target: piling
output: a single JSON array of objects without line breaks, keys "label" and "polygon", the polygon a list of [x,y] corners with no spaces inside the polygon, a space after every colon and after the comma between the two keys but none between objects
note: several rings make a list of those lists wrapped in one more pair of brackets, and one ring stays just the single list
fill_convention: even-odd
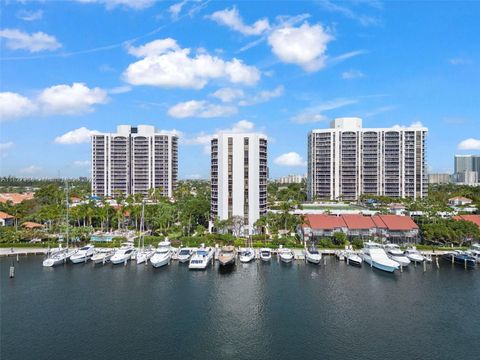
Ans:
[{"label": "piling", "polygon": [[403,265],[400,265],[400,272],[403,273]]},{"label": "piling", "polygon": [[124,262],[124,266],[128,265],[127,264],[127,258],[125,258]]},{"label": "piling", "polygon": [[465,259],[464,262],[464,268],[467,269],[467,259]]},{"label": "piling", "polygon": [[435,257],[436,261],[436,265],[438,269],[439,268],[439,264],[438,257]]},{"label": "piling", "polygon": [[10,267],[9,272],[9,276],[10,278],[14,278],[15,274],[15,269],[13,261],[12,260],[12,265]]},{"label": "piling", "polygon": [[17,264],[19,261],[19,255],[18,253],[16,258]]},{"label": "piling", "polygon": [[426,272],[426,261],[423,261],[423,271]]},{"label": "piling", "polygon": [[453,266],[454,263],[454,255],[451,256],[451,262]]}]

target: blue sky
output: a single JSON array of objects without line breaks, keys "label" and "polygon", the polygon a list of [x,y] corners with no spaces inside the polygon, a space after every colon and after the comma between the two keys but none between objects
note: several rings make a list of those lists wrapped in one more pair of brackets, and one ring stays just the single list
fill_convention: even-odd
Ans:
[{"label": "blue sky", "polygon": [[308,131],[314,128],[325,128],[334,117],[358,116],[363,118],[364,127],[422,124],[429,128],[427,158],[430,171],[443,172],[453,171],[453,154],[480,153],[480,2],[457,2],[301,1],[250,2],[190,1],[177,2],[142,0],[8,1],[1,2],[0,52],[0,175],[35,176],[89,176],[89,134],[95,131],[113,132],[118,124],[151,124],[160,129],[179,132],[180,138],[179,174],[181,178],[209,177],[209,155],[205,148],[211,135],[223,129],[258,131],[268,134],[270,174],[272,178],[292,173],[304,173]]}]

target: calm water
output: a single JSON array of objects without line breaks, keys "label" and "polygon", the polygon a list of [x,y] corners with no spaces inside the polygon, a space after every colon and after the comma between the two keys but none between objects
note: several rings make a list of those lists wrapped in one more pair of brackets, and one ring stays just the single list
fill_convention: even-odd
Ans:
[{"label": "calm water", "polygon": [[169,267],[158,269],[133,263],[126,266],[95,266],[86,264],[41,268],[42,257],[22,257],[16,267],[16,278],[8,279],[8,269],[12,260],[1,259],[1,359],[193,359],[293,359],[297,358],[338,359],[478,359],[480,352],[480,270],[467,271],[441,262],[440,270],[429,265],[425,274],[420,266],[395,275],[378,272],[367,267],[355,268],[332,258],[319,267],[300,262],[288,265],[275,262],[240,264],[231,272],[223,273],[216,267],[203,272],[189,272],[187,266],[173,262]]}]

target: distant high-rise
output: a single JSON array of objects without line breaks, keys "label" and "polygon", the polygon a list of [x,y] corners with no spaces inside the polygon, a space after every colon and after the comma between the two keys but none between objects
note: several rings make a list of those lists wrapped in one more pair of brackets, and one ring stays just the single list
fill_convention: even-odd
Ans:
[{"label": "distant high-rise", "polygon": [[447,173],[430,173],[428,176],[429,184],[448,184],[452,182],[452,175]]},{"label": "distant high-rise", "polygon": [[162,195],[171,198],[177,182],[178,164],[178,136],[156,131],[153,126],[143,125],[136,127],[125,125],[119,125],[116,133],[96,134],[92,136],[92,194],[100,196],[114,196],[122,193],[126,195],[137,194],[147,195],[150,189],[160,189]]},{"label": "distant high-rise", "polygon": [[289,174],[291,175],[284,176],[275,181],[280,184],[290,184],[301,183],[306,179],[306,175],[297,175]]},{"label": "distant high-rise", "polygon": [[425,161],[425,141],[428,129],[423,127],[362,128],[362,118],[340,118],[332,121],[330,129],[320,129],[312,130],[308,136],[308,173],[307,188],[309,200],[320,199],[336,199],[355,200],[363,194],[379,195],[383,196],[421,198],[427,195],[428,180]]},{"label": "distant high-rise", "polygon": [[454,162],[454,166],[455,176],[456,182],[460,183],[469,184],[477,184],[480,180],[480,155],[455,155]]},{"label": "distant high-rise", "polygon": [[211,140],[211,209],[212,221],[216,219],[224,220],[238,216],[242,218],[244,225],[242,230],[243,234],[253,234],[255,229],[254,225],[257,219],[267,211],[267,181],[268,177],[267,158],[267,138],[261,134],[247,133],[222,133]]}]

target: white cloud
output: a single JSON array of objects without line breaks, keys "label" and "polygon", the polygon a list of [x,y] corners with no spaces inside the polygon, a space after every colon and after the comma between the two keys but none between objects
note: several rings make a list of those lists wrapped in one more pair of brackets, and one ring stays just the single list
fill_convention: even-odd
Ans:
[{"label": "white cloud", "polygon": [[171,88],[174,87],[183,88],[202,89],[211,79],[225,79],[235,84],[254,85],[260,78],[260,72],[256,67],[247,65],[235,58],[229,61],[225,61],[221,58],[204,53],[197,53],[194,57],[190,55],[190,48],[181,49],[173,38],[154,41],[139,47],[130,47],[128,51],[136,56],[144,58],[129,65],[122,75],[128,84],[137,85],[147,85]]},{"label": "white cloud", "polygon": [[180,50],[180,48],[175,40],[171,38],[167,38],[163,39],[158,39],[138,47],[130,46],[128,48],[128,53],[137,57],[145,57],[150,56],[161,55],[171,50],[175,51]]},{"label": "white cloud", "polygon": [[264,18],[257,20],[254,24],[250,25],[246,25],[243,20],[235,6],[230,9],[226,9],[219,11],[215,12],[207,17],[219,24],[226,26],[232,29],[245,35],[260,35],[269,30],[270,26],[268,19]]},{"label": "white cloud", "polygon": [[255,129],[255,125],[253,122],[246,120],[241,120],[233,124],[231,128],[221,129],[217,129],[214,134],[210,134],[203,132],[192,138],[186,138],[182,143],[189,145],[202,145],[205,154],[210,154],[210,145],[211,139],[218,135],[220,133],[238,133],[251,132]]},{"label": "white cloud", "polygon": [[425,127],[422,122],[418,121],[414,121],[416,122],[412,122],[409,126],[401,125],[397,124],[392,127],[394,129],[405,129],[409,128],[418,129],[425,128]]},{"label": "white cloud", "polygon": [[168,8],[168,11],[173,19],[177,19],[182,10],[182,9],[187,2],[187,0],[183,0],[183,1],[176,3],[172,5]]},{"label": "white cloud", "polygon": [[480,150],[480,139],[469,138],[462,141],[458,144],[458,149],[461,150]]},{"label": "white cloud", "polygon": [[19,10],[17,14],[17,18],[18,18],[25,21],[34,21],[42,19],[43,15],[43,11],[41,10],[34,11],[24,10]]},{"label": "white cloud", "polygon": [[86,167],[90,166],[90,161],[88,160],[75,160],[73,163],[74,166],[77,167]]},{"label": "white cloud", "polygon": [[352,69],[347,71],[341,73],[341,75],[342,79],[347,80],[355,79],[357,78],[361,78],[365,77],[365,74],[362,72],[358,70],[354,70]]},{"label": "white cloud", "polygon": [[74,144],[89,143],[91,136],[100,133],[96,130],[91,130],[85,127],[80,127],[82,128],[75,129],[55,138],[54,142],[58,144],[62,144],[69,145]]},{"label": "white cloud", "polygon": [[54,36],[49,35],[42,32],[38,32],[30,34],[17,29],[4,29],[0,31],[0,38],[6,39],[6,47],[12,50],[25,50],[29,51],[33,53],[43,51],[52,51],[57,49],[62,46],[57,40]]},{"label": "white cloud", "polygon": [[116,7],[120,7],[129,8],[137,10],[141,10],[147,8],[151,6],[155,3],[155,0],[76,0],[77,2],[84,3],[96,3],[105,5],[106,8],[110,10]]},{"label": "white cloud", "polygon": [[26,167],[19,170],[20,173],[27,175],[32,175],[38,173],[41,169],[41,167],[35,165],[31,165],[31,166]]},{"label": "white cloud", "polygon": [[0,150],[3,151],[10,149],[14,146],[14,143],[12,142],[9,142],[5,143],[0,143]]},{"label": "white cloud", "polygon": [[108,101],[107,92],[100,88],[88,88],[84,83],[74,83],[71,85],[57,85],[44,89],[39,95],[38,100],[46,114],[60,114],[71,115],[94,111],[92,105],[99,104],[103,104]]},{"label": "white cloud", "polygon": [[124,86],[120,86],[109,89],[108,92],[110,94],[120,94],[129,92],[132,90],[131,86],[125,85]]},{"label": "white cloud", "polygon": [[280,166],[295,167],[304,167],[306,166],[306,162],[298,153],[294,152],[289,152],[284,154],[283,154],[275,158],[274,163]]},{"label": "white cloud", "polygon": [[175,105],[168,110],[168,115],[175,118],[199,117],[202,118],[227,117],[237,113],[237,108],[233,106],[221,105],[213,104],[206,101],[201,101],[191,100],[186,102],[182,102]]},{"label": "white cloud", "polygon": [[37,107],[31,100],[19,94],[11,92],[2,92],[0,95],[0,122],[25,116],[32,114],[36,111]]},{"label": "white cloud", "polygon": [[[366,15],[360,14],[345,6],[338,5],[339,2],[335,3],[331,1],[327,0],[322,0],[317,3],[327,10],[332,12],[336,12],[341,14],[346,17],[354,20],[358,22],[364,26],[375,26],[380,24],[382,22],[378,18]],[[370,1],[368,2],[364,2],[378,9],[382,6]]]},{"label": "white cloud", "polygon": [[237,99],[244,97],[244,92],[242,89],[228,88],[223,88],[219,89],[215,92],[210,95],[219,99],[223,102],[226,103],[231,102]]},{"label": "white cloud", "polygon": [[320,122],[327,121],[328,117],[321,112],[337,109],[350,105],[358,103],[358,100],[354,99],[342,98],[338,98],[336,99],[330,100],[308,108],[293,117],[292,121],[299,124]]},{"label": "white cloud", "polygon": [[471,59],[463,57],[457,57],[459,58],[455,58],[449,59],[449,63],[452,65],[468,65],[473,63],[473,61]]},{"label": "white cloud", "polygon": [[256,95],[249,99],[243,100],[239,102],[240,107],[241,106],[248,106],[266,102],[274,98],[282,96],[284,93],[284,87],[281,85],[274,88],[276,89],[270,90],[271,91],[267,90],[262,91]]},{"label": "white cloud", "polygon": [[326,55],[327,45],[334,37],[327,32],[320,24],[310,26],[308,22],[304,22],[300,27],[295,27],[288,25],[276,29],[268,36],[268,42],[272,48],[273,53],[283,62],[292,64],[296,64],[302,67],[305,71],[312,72],[322,69],[325,65],[327,57]]}]

